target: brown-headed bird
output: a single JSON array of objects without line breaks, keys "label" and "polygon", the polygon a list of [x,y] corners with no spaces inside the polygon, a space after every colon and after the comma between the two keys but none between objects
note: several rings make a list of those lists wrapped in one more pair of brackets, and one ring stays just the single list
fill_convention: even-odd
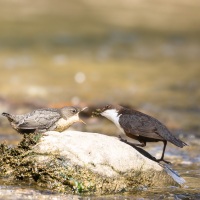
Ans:
[{"label": "brown-headed bird", "polygon": [[164,144],[163,150],[161,158],[156,160],[157,161],[163,161],[167,163],[169,163],[170,162],[164,160],[164,155],[167,142],[170,142],[176,146],[181,148],[187,145],[186,143],[177,138],[170,132],[166,126],[156,119],[150,116],[139,111],[127,108],[117,105],[108,105],[101,109],[97,109],[98,113],[103,116],[110,120],[120,129],[122,133],[131,138],[139,141],[141,143],[139,144],[134,144],[122,139],[121,140],[131,145],[145,147],[147,142],[155,142],[162,141]]}]

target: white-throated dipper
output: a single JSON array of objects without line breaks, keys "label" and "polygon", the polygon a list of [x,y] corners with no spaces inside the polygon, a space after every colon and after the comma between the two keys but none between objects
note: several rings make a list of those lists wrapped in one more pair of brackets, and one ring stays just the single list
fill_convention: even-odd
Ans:
[{"label": "white-throated dipper", "polygon": [[68,106],[69,107],[57,108],[50,108],[38,109],[26,114],[20,115],[16,115],[10,114],[3,112],[2,115],[6,117],[9,121],[12,127],[18,132],[22,134],[25,133],[43,133],[47,131],[56,131],[61,132],[65,130],[70,127],[73,123],[78,122],[84,122],[80,119],[79,114],[81,111],[85,109],[85,108],[81,110],[80,108]]},{"label": "white-throated dipper", "polygon": [[117,105],[108,105],[102,109],[98,109],[100,114],[113,122],[120,129],[122,133],[131,138],[134,139],[138,140],[141,144],[134,144],[122,139],[121,140],[131,145],[139,146],[143,147],[146,146],[146,142],[155,142],[162,141],[164,144],[163,150],[161,158],[156,160],[157,161],[163,161],[167,163],[169,163],[170,162],[164,160],[164,155],[167,142],[170,142],[176,146],[180,147],[181,148],[187,145],[186,143],[177,138],[170,132],[166,126],[156,119],[148,115],[132,109],[127,108]]}]

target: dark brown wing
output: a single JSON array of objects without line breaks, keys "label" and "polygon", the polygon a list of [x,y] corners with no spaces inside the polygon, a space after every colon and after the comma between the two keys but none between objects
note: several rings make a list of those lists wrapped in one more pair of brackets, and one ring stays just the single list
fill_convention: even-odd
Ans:
[{"label": "dark brown wing", "polygon": [[120,125],[124,128],[125,132],[135,135],[143,136],[144,137],[157,139],[164,140],[168,141],[179,147],[183,147],[183,146],[187,145],[187,144],[183,142],[171,134],[171,133],[164,124],[163,124],[156,119],[152,117],[147,115],[140,112],[134,111],[134,113],[122,115],[120,117]]},{"label": "dark brown wing", "polygon": [[139,117],[137,115],[127,114],[123,114],[125,115],[121,115],[120,118],[119,122],[122,127],[126,133],[133,134],[133,135],[146,137],[148,138],[159,139],[163,140],[163,138],[158,134],[156,132],[157,129],[156,129],[155,125],[148,120],[148,117],[145,116]]}]

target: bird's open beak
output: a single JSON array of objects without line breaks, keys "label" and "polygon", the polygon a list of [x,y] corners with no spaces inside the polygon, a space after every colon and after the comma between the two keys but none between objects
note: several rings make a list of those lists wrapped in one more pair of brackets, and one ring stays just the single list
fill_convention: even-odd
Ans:
[{"label": "bird's open beak", "polygon": [[[87,109],[89,107],[85,107],[79,112],[78,113],[78,117],[79,115],[79,113],[83,111]],[[79,117],[79,122],[81,122],[86,125],[86,123]]]},{"label": "bird's open beak", "polygon": [[79,118],[79,122],[81,122],[86,125],[86,124],[83,120]]},{"label": "bird's open beak", "polygon": [[88,109],[88,107],[84,107],[80,112],[84,111],[84,110]]}]

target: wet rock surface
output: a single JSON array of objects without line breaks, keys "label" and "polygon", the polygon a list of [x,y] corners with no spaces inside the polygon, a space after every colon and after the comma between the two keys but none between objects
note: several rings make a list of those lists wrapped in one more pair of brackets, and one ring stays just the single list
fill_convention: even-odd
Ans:
[{"label": "wet rock surface", "polygon": [[40,153],[44,153],[51,152],[52,154],[64,156],[73,164],[83,166],[87,165],[87,168],[90,170],[100,174],[103,176],[111,177],[119,175],[121,173],[125,173],[131,170],[138,170],[145,171],[149,170],[162,171],[161,167],[157,163],[147,159],[137,151],[130,146],[123,143],[118,140],[118,138],[99,134],[97,133],[93,133],[74,131],[67,131],[60,133],[53,131],[46,133],[44,137],[41,138],[41,142],[36,145],[33,150]]},{"label": "wet rock surface", "polygon": [[61,133],[55,132],[47,132],[44,136],[40,135],[34,135],[26,136],[17,148],[11,148],[1,145],[1,154],[3,155],[0,162],[1,171],[8,176],[18,180],[31,181],[41,187],[51,189],[60,192],[70,193],[103,194],[108,194],[122,192],[129,192],[137,190],[138,188],[145,187],[171,185],[177,185],[177,183],[168,175],[163,167],[157,163],[143,155],[135,149],[128,145],[120,141],[116,138],[96,133],[73,131],[69,130]]},{"label": "wet rock surface", "polygon": [[[62,199],[63,200],[80,200],[80,197],[75,195],[73,195],[67,194],[69,195],[57,193],[49,191],[41,190],[34,190],[29,188],[23,187],[2,186],[0,188],[0,198],[3,199],[15,200],[18,199],[25,199],[44,200],[50,200],[48,199],[58,200]],[[52,197],[49,197],[50,196]]]}]

